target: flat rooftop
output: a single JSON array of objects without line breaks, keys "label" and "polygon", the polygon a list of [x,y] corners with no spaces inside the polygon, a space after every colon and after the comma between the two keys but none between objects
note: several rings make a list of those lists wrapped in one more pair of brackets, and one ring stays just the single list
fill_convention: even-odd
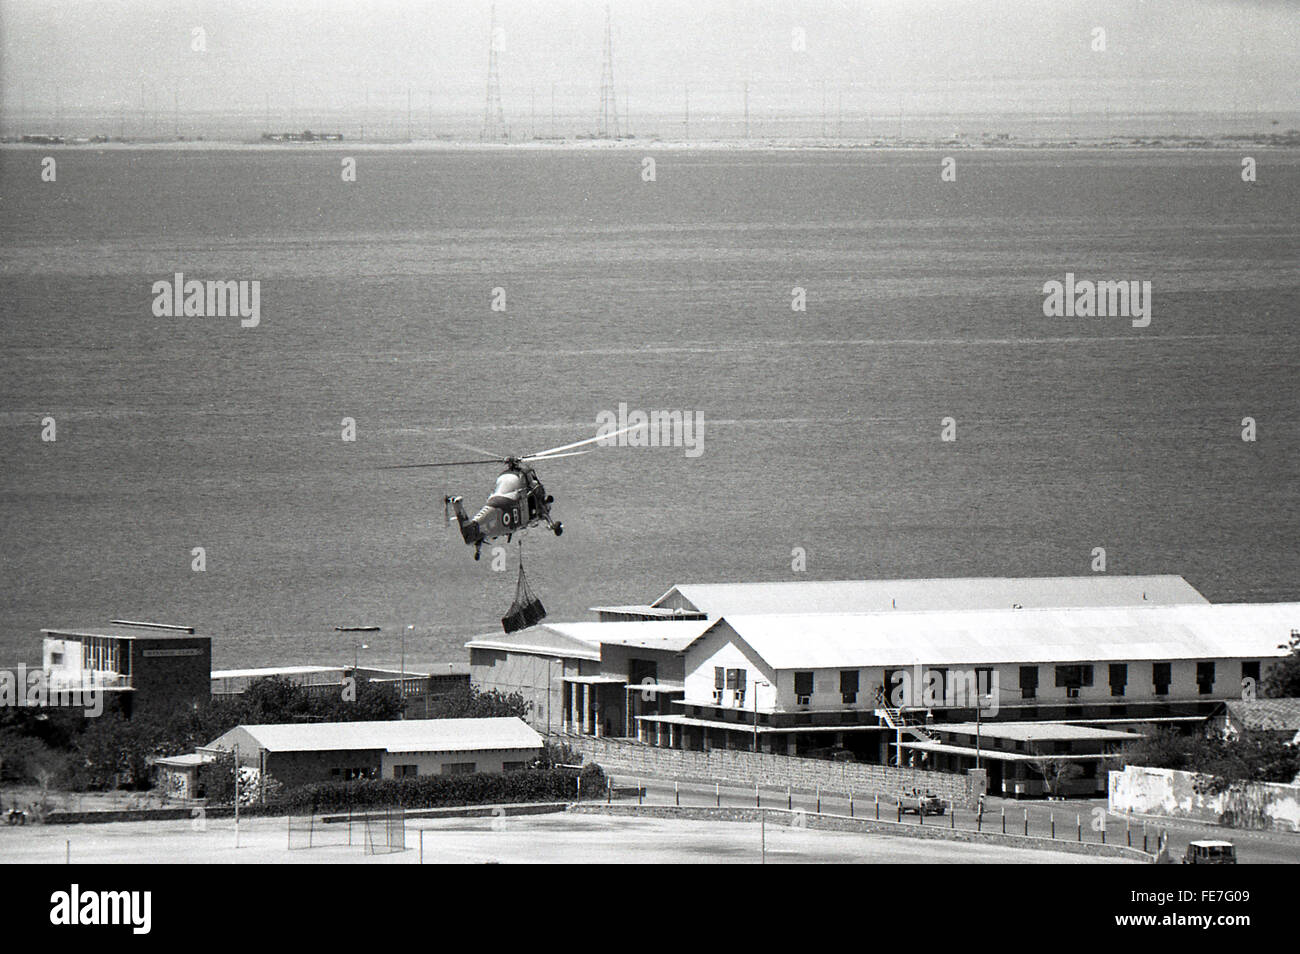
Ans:
[{"label": "flat rooftop", "polygon": [[164,640],[169,639],[210,639],[210,637],[196,634],[191,627],[179,629],[111,623],[102,626],[67,628],[44,628],[40,630],[44,637],[58,639],[77,639],[99,637],[130,639]]}]

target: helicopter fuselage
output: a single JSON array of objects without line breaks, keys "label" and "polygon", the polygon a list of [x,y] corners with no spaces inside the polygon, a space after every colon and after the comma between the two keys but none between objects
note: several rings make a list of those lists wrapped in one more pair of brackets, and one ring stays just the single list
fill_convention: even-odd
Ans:
[{"label": "helicopter fuselage", "polygon": [[466,515],[460,497],[448,497],[445,502],[454,507],[456,519],[465,542],[474,545],[476,560],[483,544],[504,537],[509,540],[516,534],[545,521],[558,536],[562,531],[562,524],[550,520],[549,509],[552,501],[531,467],[517,461],[508,461],[508,466],[498,477],[493,490],[483,507],[471,518]]}]

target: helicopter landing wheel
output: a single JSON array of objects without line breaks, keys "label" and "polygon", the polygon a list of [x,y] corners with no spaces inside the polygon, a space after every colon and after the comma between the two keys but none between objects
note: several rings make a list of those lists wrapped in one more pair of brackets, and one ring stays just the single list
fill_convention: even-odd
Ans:
[{"label": "helicopter landing wheel", "polygon": [[481,545],[476,545],[475,549],[474,556],[475,561],[479,561],[481,557]]},{"label": "helicopter landing wheel", "polygon": [[552,527],[554,535],[558,537],[562,535],[563,531],[563,526],[562,522],[557,521]]}]

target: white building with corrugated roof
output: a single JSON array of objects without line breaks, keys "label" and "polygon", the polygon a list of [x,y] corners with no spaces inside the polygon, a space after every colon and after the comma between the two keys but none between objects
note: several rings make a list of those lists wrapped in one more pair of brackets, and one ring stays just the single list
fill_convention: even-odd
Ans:
[{"label": "white building with corrugated roof", "polygon": [[1212,604],[1179,576],[850,581],[752,584],[677,584],[652,604],[594,607],[604,622],[549,624],[505,636],[491,635],[469,641],[471,678],[478,687],[521,692],[535,705],[529,719],[544,731],[636,739],[649,744],[685,749],[740,748],[795,755],[829,754],[873,762],[896,762],[926,749],[902,744],[927,742],[925,723],[962,722],[981,717],[1028,722],[1065,721],[1118,728],[1204,719],[1224,701],[1242,697],[1243,682],[1256,685],[1300,622],[1300,604]]},{"label": "white building with corrugated roof", "polygon": [[197,755],[237,751],[240,764],[255,767],[287,786],[333,780],[502,772],[523,769],[542,753],[543,738],[518,717],[483,718],[240,725],[198,750]]}]

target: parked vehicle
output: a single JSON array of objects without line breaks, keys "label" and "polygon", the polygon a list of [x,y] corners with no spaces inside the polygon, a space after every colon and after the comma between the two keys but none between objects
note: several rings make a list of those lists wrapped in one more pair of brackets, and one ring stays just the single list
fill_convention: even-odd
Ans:
[{"label": "parked vehicle", "polygon": [[1190,842],[1182,860],[1182,864],[1237,864],[1234,844],[1224,841],[1204,840]]},{"label": "parked vehicle", "polygon": [[945,815],[945,803],[934,793],[927,791],[922,792],[915,790],[909,793],[905,793],[899,798],[903,814],[932,815]]},{"label": "parked vehicle", "polygon": [[805,757],[821,759],[837,762],[850,763],[857,761],[853,752],[844,746],[833,746],[831,747],[814,749],[804,753]]}]

